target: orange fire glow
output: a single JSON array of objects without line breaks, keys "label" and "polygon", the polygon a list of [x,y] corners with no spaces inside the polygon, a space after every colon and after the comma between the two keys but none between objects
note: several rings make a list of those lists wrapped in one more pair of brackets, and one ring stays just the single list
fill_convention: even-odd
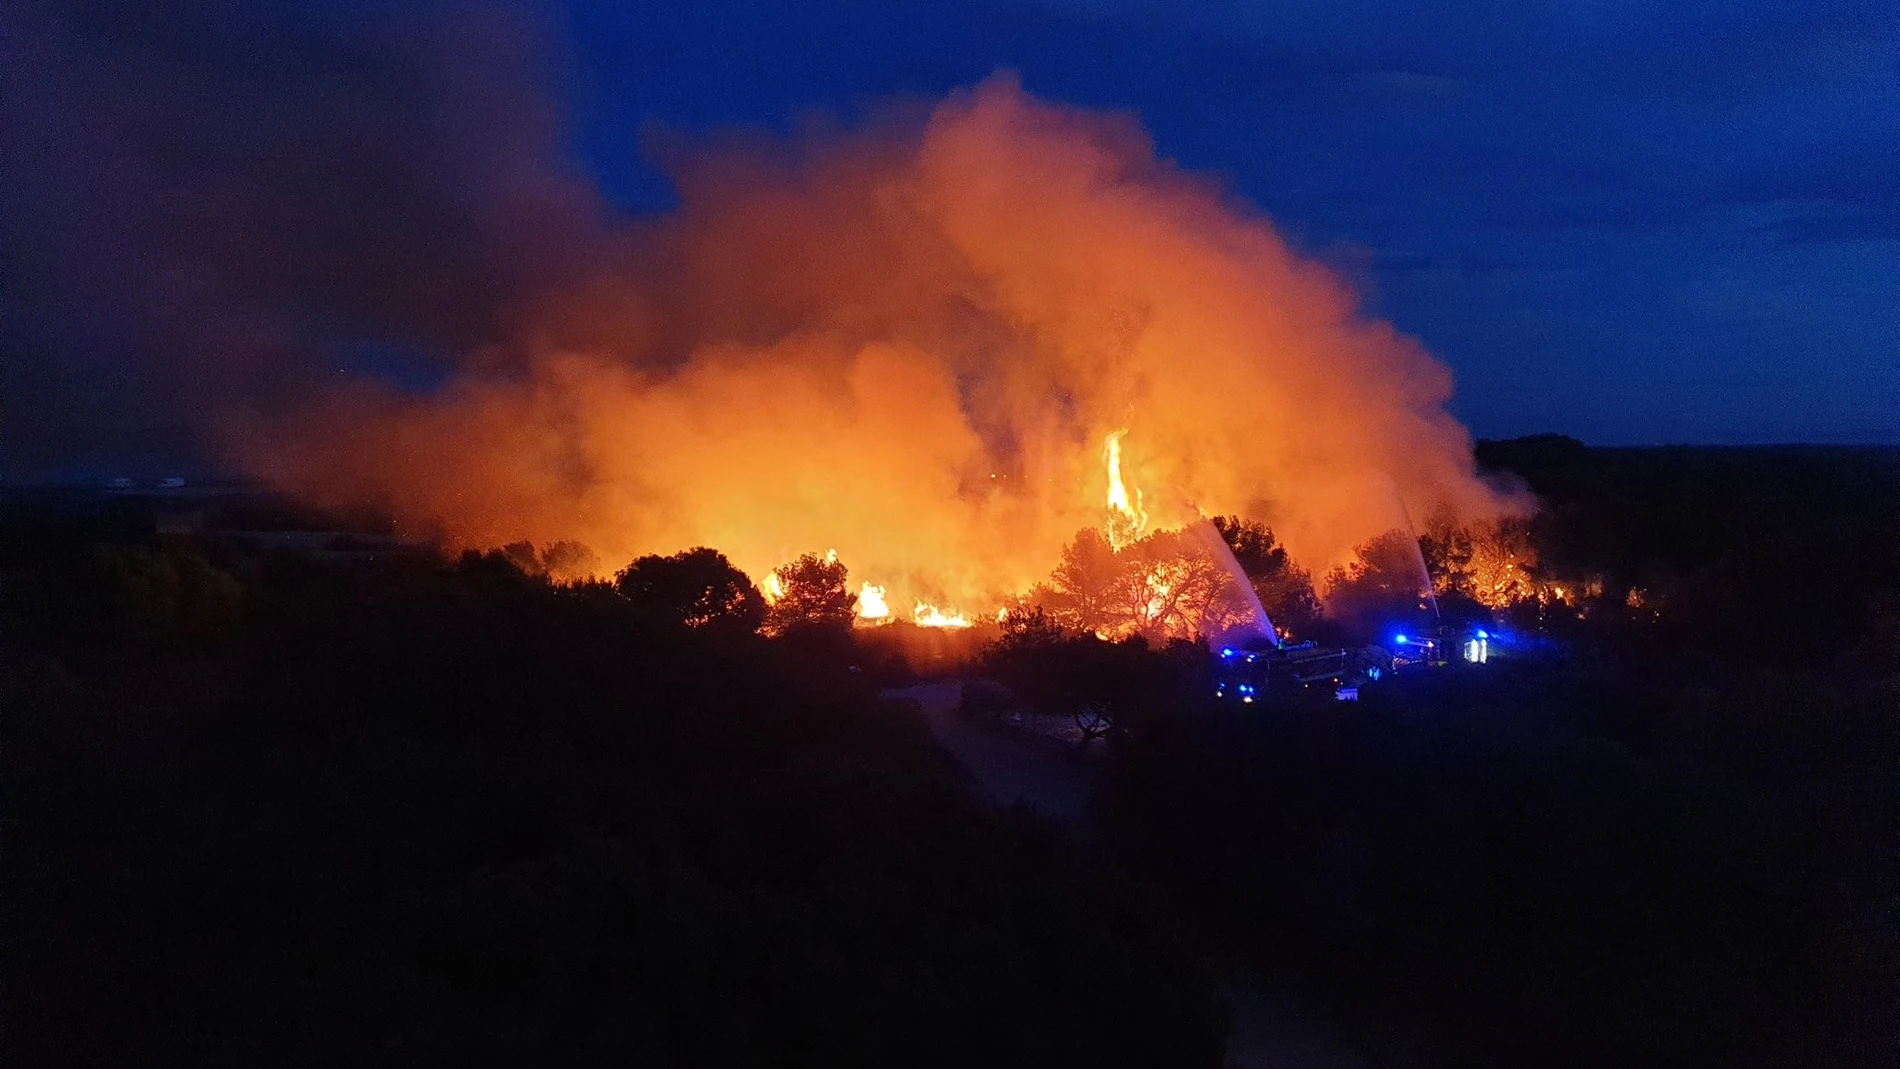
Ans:
[{"label": "orange fire glow", "polygon": [[1043,103],[1003,76],[940,102],[921,123],[888,122],[791,144],[726,143],[669,157],[681,207],[671,214],[598,234],[593,272],[561,279],[516,315],[514,334],[471,355],[442,388],[422,396],[360,386],[314,401],[304,420],[248,442],[252,469],[328,503],[387,501],[402,533],[458,548],[573,539],[592,548],[608,572],[637,555],[712,545],[778,597],[771,568],[816,546],[834,546],[858,583],[861,618],[888,619],[891,605],[914,604],[918,624],[966,626],[954,607],[1006,605],[1047,575],[1078,528],[1106,526],[1118,548],[1209,514],[1236,513],[1268,522],[1296,559],[1318,571],[1412,514],[1494,515],[1514,505],[1475,476],[1468,434],[1445,410],[1451,379],[1415,342],[1362,312],[1338,275],[1291,252],[1270,222],[1217,184],[1160,159],[1135,120]]},{"label": "orange fire glow", "polygon": [[913,620],[918,626],[941,628],[963,628],[971,626],[971,622],[961,614],[952,609],[947,612],[925,602],[918,601],[913,612]]},{"label": "orange fire glow", "polygon": [[1142,507],[1143,497],[1141,490],[1137,487],[1132,504],[1122,474],[1122,455],[1121,442],[1128,430],[1122,429],[1107,435],[1103,450],[1103,461],[1106,469],[1107,485],[1107,505],[1111,512],[1104,529],[1112,546],[1118,550],[1124,548],[1139,538],[1147,526],[1147,514]]}]

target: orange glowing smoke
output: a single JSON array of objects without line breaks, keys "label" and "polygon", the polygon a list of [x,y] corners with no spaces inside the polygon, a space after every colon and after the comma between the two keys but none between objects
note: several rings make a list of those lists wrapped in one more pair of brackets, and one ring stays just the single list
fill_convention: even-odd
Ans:
[{"label": "orange glowing smoke", "polygon": [[875,124],[877,131],[679,152],[670,159],[681,207],[599,237],[602,262],[589,280],[542,296],[507,342],[475,354],[447,387],[420,399],[360,387],[315,403],[304,424],[252,442],[256,469],[330,501],[380,499],[393,504],[401,531],[458,547],[579,540],[610,570],[638,554],[712,545],[757,578],[812,547],[834,546],[860,587],[860,610],[914,603],[918,621],[956,618],[949,604],[988,613],[1047,574],[1079,527],[1111,525],[1120,540],[1221,512],[1266,520],[1299,561],[1319,570],[1414,513],[1485,517],[1510,506],[1474,476],[1467,433],[1444,411],[1451,377],[1410,339],[1359,313],[1352,291],[1333,273],[1292,253],[1268,221],[1217,185],[1160,160],[1134,120],[1039,102],[1002,76],[940,102],[923,122]]}]

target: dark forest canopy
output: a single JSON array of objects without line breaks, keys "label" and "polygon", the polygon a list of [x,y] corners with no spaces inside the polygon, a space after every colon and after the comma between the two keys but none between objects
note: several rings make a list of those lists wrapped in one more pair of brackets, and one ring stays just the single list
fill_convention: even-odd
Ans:
[{"label": "dark forest canopy", "polygon": [[[1350,705],[1329,700],[1242,712],[1212,701],[1205,647],[1062,627],[1060,614],[1094,612],[1093,571],[1117,572],[1084,537],[1055,614],[1027,609],[963,634],[896,625],[852,631],[846,563],[814,555],[783,569],[776,622],[757,587],[712,547],[627,562],[615,583],[564,579],[582,547],[510,546],[449,561],[392,544],[367,517],[339,543],[158,535],[151,501],[77,494],[0,496],[0,749],[6,864],[4,1041],[9,1064],[230,1064],[478,1061],[708,1065],[1220,1064],[1224,1021],[1216,970],[1280,975],[1345,1028],[1373,1066],[1891,1066],[1891,992],[1900,954],[1888,907],[1900,891],[1891,826],[1900,753],[1900,450],[1601,450],[1551,438],[1479,444],[1482,462],[1531,486],[1544,509],[1511,535],[1539,578],[1598,575],[1602,592],[1502,612],[1526,654],[1479,669],[1390,678]],[[879,695],[914,672],[986,674],[980,730],[1009,735],[1011,709],[1074,719],[1099,775],[1086,852],[1045,821],[985,806],[911,706]],[[1262,599],[1311,590],[1262,525],[1223,519],[1220,529]],[[1454,565],[1474,548],[1429,524],[1420,553]],[[1367,590],[1407,568],[1369,551]]]},{"label": "dark forest canopy", "polygon": [[1531,531],[1542,561],[1550,568],[1595,575],[1613,595],[1634,588],[1662,598],[1661,618],[1671,638],[1703,648],[1740,645],[1760,657],[1818,657],[1849,647],[1888,617],[1890,596],[1900,588],[1900,447],[1819,446],[1587,448],[1571,439],[1550,435],[1477,444],[1480,465],[1523,479],[1541,503]]},{"label": "dark forest canopy", "polygon": [[[793,645],[647,608],[604,585],[554,587],[499,555],[469,557],[449,569],[403,562],[352,575],[284,559],[208,561],[185,549],[121,548],[143,568],[90,609],[96,625],[133,610],[137,628],[65,632],[82,646],[120,645],[116,658],[15,653],[4,666],[9,883],[7,1034],[20,1064],[266,1064],[380,1061],[684,1065],[969,1065],[1016,1061],[1161,1066],[1218,1064],[1222,1020],[1205,970],[1139,886],[1053,841],[1043,828],[971,801],[911,709],[879,701],[874,683],[809,644]],[[190,648],[150,644],[155,606],[184,606],[228,585],[243,619],[216,634],[195,627]]]}]

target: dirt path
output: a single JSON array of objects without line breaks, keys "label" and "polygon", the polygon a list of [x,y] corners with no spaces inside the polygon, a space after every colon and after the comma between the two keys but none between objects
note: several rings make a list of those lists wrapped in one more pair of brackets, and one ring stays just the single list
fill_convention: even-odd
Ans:
[{"label": "dirt path", "polygon": [[884,692],[886,696],[915,701],[927,721],[934,738],[963,764],[993,803],[1003,806],[1024,805],[1068,825],[1082,827],[1093,785],[1092,768],[1084,761],[1069,761],[998,731],[971,722],[958,714],[959,682],[923,684]]},{"label": "dirt path", "polygon": [[[1086,833],[1086,817],[1096,766],[1089,761],[1066,759],[1050,749],[1011,738],[1008,734],[974,724],[957,713],[961,683],[928,683],[884,692],[887,696],[916,702],[935,739],[961,762],[992,802],[1005,806],[1023,805]],[[1231,968],[1221,986],[1234,1018],[1225,1061],[1234,1069],[1370,1069],[1370,1063],[1351,1051],[1343,1036],[1314,1008],[1282,985],[1258,982]]]}]

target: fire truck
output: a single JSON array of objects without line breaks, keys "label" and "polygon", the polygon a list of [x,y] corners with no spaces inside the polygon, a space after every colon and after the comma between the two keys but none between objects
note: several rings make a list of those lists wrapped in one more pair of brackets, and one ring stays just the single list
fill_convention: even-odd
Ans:
[{"label": "fire truck", "polygon": [[1378,645],[1351,648],[1323,647],[1312,641],[1288,645],[1261,639],[1220,647],[1216,654],[1216,698],[1250,704],[1317,694],[1343,701],[1358,700],[1359,688],[1394,673],[1445,667],[1454,663],[1482,665],[1490,659],[1491,635],[1481,627],[1463,630],[1440,626],[1393,634],[1390,648]]},{"label": "fire truck", "polygon": [[1376,681],[1393,669],[1394,658],[1380,647],[1327,648],[1310,641],[1290,646],[1259,640],[1236,646],[1224,646],[1218,650],[1216,670],[1216,698],[1250,704],[1314,693],[1328,694],[1340,700],[1356,700],[1360,685]]},{"label": "fire truck", "polygon": [[1440,626],[1418,633],[1397,632],[1393,637],[1393,660],[1395,668],[1410,666],[1441,667],[1451,663],[1486,664],[1490,659],[1492,636],[1483,627],[1459,631]]}]

